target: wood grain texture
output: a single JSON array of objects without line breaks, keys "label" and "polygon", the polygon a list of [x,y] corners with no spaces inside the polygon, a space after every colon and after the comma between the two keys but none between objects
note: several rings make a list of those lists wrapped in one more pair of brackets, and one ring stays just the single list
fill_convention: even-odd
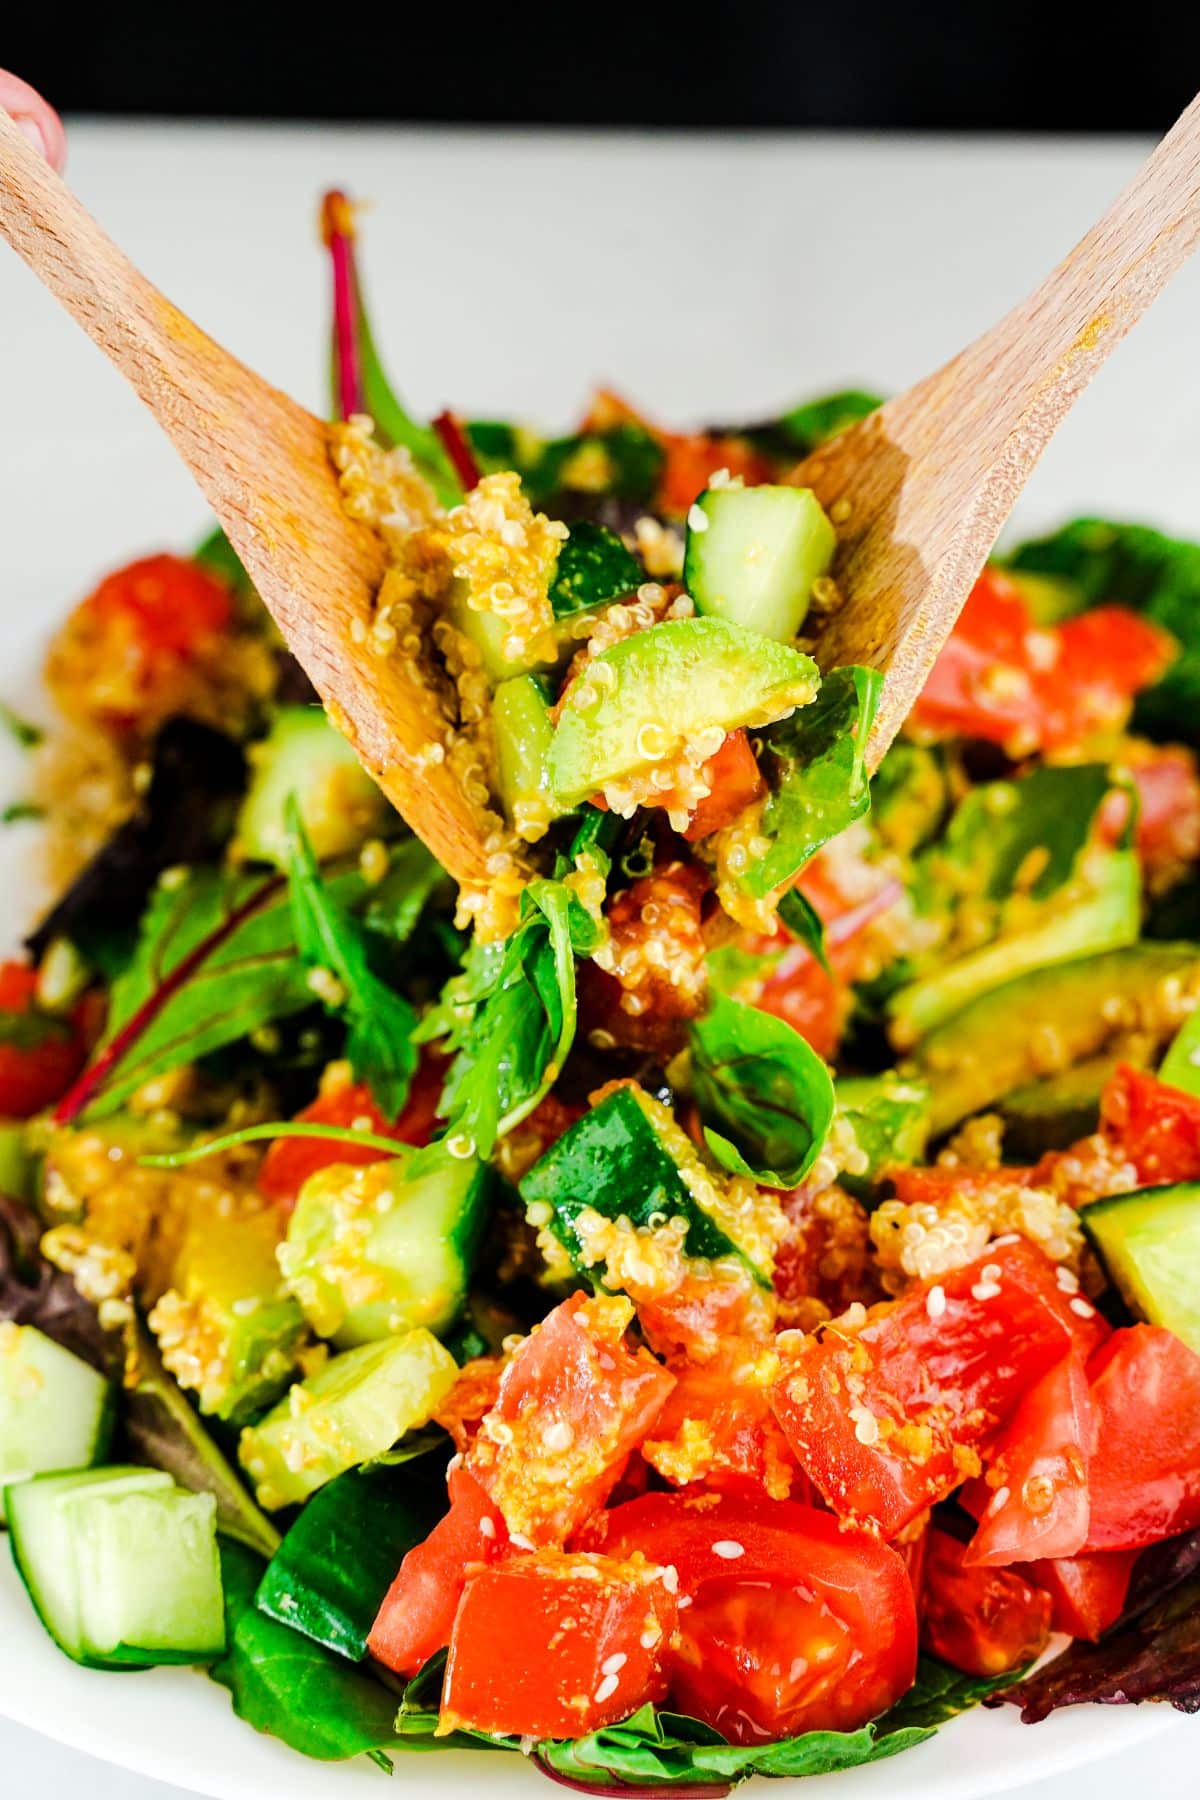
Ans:
[{"label": "wood grain texture", "polygon": [[375,534],[349,518],[341,504],[324,424],[228,354],[158,292],[117,248],[0,110],[0,232],[129,381],[175,445],[234,545],[294,653],[358,754],[398,810],[448,871],[459,881],[483,882],[487,873],[477,817],[446,765],[423,766],[419,754],[432,735],[428,697],[394,660],[381,658],[350,638],[352,620],[368,621],[383,571],[383,547]]},{"label": "wood grain texture", "polygon": [[806,459],[788,479],[814,488],[826,508],[849,505],[834,572],[848,602],[833,615],[817,644],[817,657],[824,668],[857,661],[885,672],[882,701],[867,755],[875,768],[914,701],[1012,507],[1054,431],[1105,360],[1200,241],[1200,99],[1196,98],[1106,214],[1035,292],[948,364]]}]

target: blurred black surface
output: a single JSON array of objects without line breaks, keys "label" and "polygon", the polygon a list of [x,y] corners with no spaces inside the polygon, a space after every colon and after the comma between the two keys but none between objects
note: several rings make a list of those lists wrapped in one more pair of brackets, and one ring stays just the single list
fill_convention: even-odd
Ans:
[{"label": "blurred black surface", "polygon": [[0,8],[0,62],[37,84],[64,110],[119,114],[573,125],[1153,131],[1164,127],[1200,84],[1200,6],[1155,3],[1132,8],[1018,0],[1000,8],[946,0],[846,0],[834,7],[784,0],[635,4],[462,4],[335,7],[145,7],[11,0]]}]

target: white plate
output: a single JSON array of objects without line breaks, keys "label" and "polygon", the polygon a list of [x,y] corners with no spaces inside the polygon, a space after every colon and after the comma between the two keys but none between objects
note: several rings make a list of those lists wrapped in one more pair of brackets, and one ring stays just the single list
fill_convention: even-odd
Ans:
[{"label": "white plate", "polygon": [[[312,225],[320,188],[338,182],[376,200],[368,221],[367,279],[391,368],[415,408],[523,414],[560,426],[578,410],[592,380],[609,380],[666,421],[763,416],[790,400],[852,381],[894,389],[927,371],[1031,286],[1101,209],[1137,162],[1140,145],[765,137],[726,140],[453,135],[82,126],[73,131],[73,181],[119,242],[206,328],[287,390],[320,405],[325,282]],[[205,512],[170,451],[117,378],[11,258],[0,266],[0,696],[37,712],[37,651],[57,618],[103,569],[147,549],[193,543]],[[58,1655],[33,1618],[5,1555],[0,1554],[0,1714],[129,1768],[223,1800],[320,1800],[381,1789],[373,1768],[308,1764],[236,1722],[223,1691],[183,1671],[122,1678],[79,1670]],[[1200,265],[1183,274],[1068,420],[1021,509],[1019,525],[1036,530],[1075,510],[1142,518],[1200,536],[1200,395],[1195,374]],[[924,1800],[966,1800],[1068,1770],[1184,1724],[1170,1709],[1075,1709],[1028,1730],[1008,1711],[969,1715],[899,1760],[805,1784],[807,1800],[863,1800],[920,1793]],[[414,1795],[532,1792],[535,1780],[515,1758],[447,1756],[406,1758],[399,1777]],[[0,836],[0,944],[15,943],[39,897],[36,833],[17,827]],[[21,759],[8,745],[0,751],[0,800],[20,795]]]}]

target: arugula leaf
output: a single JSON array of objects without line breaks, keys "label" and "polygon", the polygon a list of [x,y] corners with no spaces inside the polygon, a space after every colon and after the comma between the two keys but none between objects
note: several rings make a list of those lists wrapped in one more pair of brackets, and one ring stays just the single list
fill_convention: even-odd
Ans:
[{"label": "arugula leaf", "polygon": [[248,1494],[241,1480],[163,1364],[152,1338],[139,1324],[134,1342],[133,1366],[122,1395],[121,1431],[135,1457],[170,1473],[180,1485],[192,1491],[212,1493],[217,1502],[217,1527],[222,1534],[268,1557],[280,1546],[280,1534]]},{"label": "arugula leaf", "polygon": [[403,1748],[394,1729],[395,1697],[387,1688],[354,1665],[258,1611],[253,1603],[264,1569],[263,1561],[240,1545],[221,1542],[221,1557],[228,1645],[224,1654],[207,1672],[231,1693],[235,1713],[248,1724],[314,1759],[333,1762],[365,1753],[390,1771],[390,1751]]},{"label": "arugula leaf", "polygon": [[807,947],[827,974],[831,973],[826,951],[824,925],[814,906],[798,888],[791,888],[783,895],[778,906],[779,919],[795,939]]},{"label": "arugula leaf", "polygon": [[560,549],[549,591],[549,598],[555,617],[559,618],[604,605],[636,591],[644,579],[641,565],[617,534],[602,525],[582,520],[570,526],[570,536]]},{"label": "arugula leaf", "polygon": [[790,880],[823,845],[867,811],[871,802],[864,753],[883,684],[877,672],[850,665],[827,674],[814,701],[763,732],[760,765],[772,789],[762,813],[761,833],[770,840],[770,848],[741,877],[742,886],[753,896],[760,899]]},{"label": "arugula leaf", "polygon": [[344,995],[330,1009],[345,1016],[349,1027],[345,1052],[357,1078],[366,1081],[386,1118],[397,1118],[405,1105],[418,1054],[412,1037],[418,1020],[411,1004],[375,975],[370,967],[364,928],[325,881],[301,823],[298,805],[292,794],[286,808],[288,838],[286,856],[293,921],[299,955],[310,968],[329,970]]},{"label": "arugula leaf", "polygon": [[792,1188],[800,1182],[820,1151],[834,1115],[834,1089],[829,1071],[820,1057],[789,1024],[756,1008],[717,993],[707,1013],[690,1027],[693,1088],[710,1150],[724,1168],[776,1188]]},{"label": "arugula leaf", "polygon": [[447,1022],[455,1055],[440,1102],[451,1134],[471,1139],[477,1156],[486,1159],[497,1141],[536,1108],[559,1076],[574,1040],[576,1025],[575,954],[588,955],[599,942],[599,928],[568,888],[559,881],[543,880],[532,882],[522,897],[523,920],[504,945],[469,955],[467,969],[449,985],[453,993],[442,1005],[439,1022]]},{"label": "arugula leaf", "polygon": [[1134,717],[1135,727],[1154,736],[1193,735],[1200,702],[1200,545],[1172,537],[1146,526],[1080,517],[1046,538],[1020,545],[1009,560],[1011,569],[1063,579],[1075,588],[1084,607],[1112,601],[1135,609],[1172,634],[1181,652],[1158,683],[1138,696]]},{"label": "arugula leaf", "polygon": [[361,916],[365,928],[396,944],[403,944],[412,936],[428,903],[442,890],[450,892],[449,877],[419,839],[411,838],[393,846],[388,871],[383,880],[367,890]]}]

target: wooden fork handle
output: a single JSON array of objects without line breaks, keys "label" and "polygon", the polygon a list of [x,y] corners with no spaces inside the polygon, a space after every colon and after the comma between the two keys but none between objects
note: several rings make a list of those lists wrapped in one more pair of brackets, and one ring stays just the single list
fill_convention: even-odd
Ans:
[{"label": "wooden fork handle", "polygon": [[348,516],[341,503],[324,424],[220,348],[164,297],[113,244],[57,175],[0,110],[0,231],[135,389],[179,450],[321,698],[397,809],[447,870],[460,882],[486,882],[487,860],[477,816],[448,765],[428,763],[432,703],[422,685],[393,660],[383,670],[358,628],[367,622],[383,572],[383,551],[378,536]]}]

